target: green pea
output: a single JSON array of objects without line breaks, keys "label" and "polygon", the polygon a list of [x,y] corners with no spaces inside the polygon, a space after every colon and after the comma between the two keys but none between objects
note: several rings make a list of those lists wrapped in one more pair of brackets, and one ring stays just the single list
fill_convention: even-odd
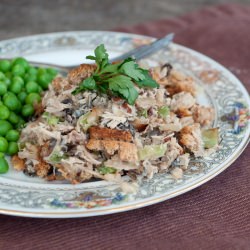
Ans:
[{"label": "green pea", "polygon": [[22,109],[22,104],[18,99],[17,106],[17,107],[15,111],[16,113],[20,113]]},{"label": "green pea", "polygon": [[15,96],[15,94],[11,92],[8,91],[5,95],[4,93],[3,100],[10,96]]},{"label": "green pea", "polygon": [[9,122],[5,120],[0,120],[0,136],[5,136],[9,130],[11,130],[13,127],[10,122]]},{"label": "green pea", "polygon": [[41,100],[41,98],[39,94],[35,93],[31,93],[28,95],[27,96],[25,100],[26,104],[34,105],[35,104],[40,102]]},{"label": "green pea", "polygon": [[7,87],[5,83],[1,81],[0,82],[0,96],[3,96],[6,92],[7,94]]},{"label": "green pea", "polygon": [[6,135],[5,138],[10,142],[15,142],[19,140],[19,132],[16,130],[12,130],[14,129],[10,130],[9,130]]},{"label": "green pea", "polygon": [[25,74],[24,79],[26,83],[29,82],[38,80],[37,79],[37,75],[33,74],[27,74],[29,73]]},{"label": "green pea", "polygon": [[52,68],[47,68],[47,73],[54,77],[58,74],[58,71],[56,69]]},{"label": "green pea", "polygon": [[0,63],[0,71],[5,72],[7,72],[11,67],[11,62],[8,60],[1,60]]},{"label": "green pea", "polygon": [[10,143],[9,141],[8,149],[7,150],[7,154],[12,156],[13,155],[17,154],[19,150],[18,145],[16,142],[11,141]]},{"label": "green pea", "polygon": [[14,76],[12,79],[12,84],[16,83],[17,84],[22,85],[20,86],[24,87],[24,81],[22,77],[18,76]]},{"label": "green pea", "polygon": [[28,82],[25,87],[28,94],[29,93],[34,93],[38,92],[38,84],[36,82],[30,81],[32,82]]},{"label": "green pea", "polygon": [[6,77],[4,80],[2,80],[5,84],[8,89],[11,84],[11,80],[10,79]]},{"label": "green pea", "polygon": [[20,102],[14,93],[7,92],[4,96],[3,99],[4,105],[9,108],[9,110],[13,111],[18,110],[19,107],[20,109]]},{"label": "green pea", "polygon": [[27,71],[28,74],[31,75],[35,75],[39,72],[38,71],[35,67],[29,67]]},{"label": "green pea", "polygon": [[22,113],[23,117],[27,117],[31,116],[34,112],[34,107],[32,105],[28,104],[27,104],[25,105],[24,105],[22,109]]},{"label": "green pea", "polygon": [[9,118],[10,112],[8,108],[4,105],[0,105],[0,118],[1,120],[5,120]]},{"label": "green pea", "polygon": [[38,88],[38,92],[39,94],[43,92],[43,90],[41,86],[39,84]]},{"label": "green pea", "polygon": [[5,73],[5,77],[8,77],[6,78],[11,79],[13,75],[12,74],[12,73],[8,71],[8,72]]},{"label": "green pea", "polygon": [[20,117],[17,115],[12,111],[11,110],[8,120],[13,124],[17,124],[19,121]]},{"label": "green pea", "polygon": [[0,72],[0,80],[4,80],[6,78],[4,73],[2,72]]},{"label": "green pea", "polygon": [[12,74],[15,76],[23,76],[25,73],[25,69],[22,65],[18,64],[15,64],[12,68]]},{"label": "green pea", "polygon": [[5,153],[7,151],[8,147],[8,142],[4,137],[0,137],[0,152],[4,152]]},{"label": "green pea", "polygon": [[2,152],[0,152],[0,158],[3,158],[5,154]]},{"label": "green pea", "polygon": [[26,122],[25,121],[25,120],[20,117],[18,122],[15,127],[15,128],[19,130],[23,128],[24,128]]},{"label": "green pea", "polygon": [[25,99],[27,95],[28,94],[24,91],[23,91],[18,94],[18,98],[22,104],[25,103]]},{"label": "green pea", "polygon": [[38,75],[42,75],[47,73],[45,68],[38,68],[37,73]]},{"label": "green pea", "polygon": [[22,69],[23,67],[26,71],[29,67],[29,64],[27,60],[24,58],[20,57],[15,59],[14,58],[13,65],[18,65],[22,66]]},{"label": "green pea", "polygon": [[5,158],[0,158],[0,174],[3,174],[8,172],[9,168],[9,167],[8,163]]},{"label": "green pea", "polygon": [[14,82],[10,85],[9,89],[10,91],[16,94],[20,93],[22,89],[22,87],[18,82]]},{"label": "green pea", "polygon": [[49,74],[41,74],[37,76],[39,77],[38,78],[37,80],[40,85],[44,90],[47,89],[48,89],[49,84],[51,80],[51,78]]}]

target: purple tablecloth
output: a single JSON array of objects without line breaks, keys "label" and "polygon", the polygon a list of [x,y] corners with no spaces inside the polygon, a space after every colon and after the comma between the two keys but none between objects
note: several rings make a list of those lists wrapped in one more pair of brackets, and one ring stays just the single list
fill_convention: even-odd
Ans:
[{"label": "purple tablecloth", "polygon": [[[37,219],[13,217],[0,215],[0,249],[78,249],[169,249],[250,249],[250,197],[249,193],[250,185],[250,151],[249,146],[236,162],[224,172],[209,182],[194,190],[178,197],[152,206],[124,213],[90,218],[68,219]],[[233,4],[207,8],[180,18],[152,22],[132,27],[127,27],[116,29],[121,31],[144,34],[159,37],[169,32],[176,32],[176,42],[197,50],[215,59],[227,67],[241,79],[249,91],[250,89],[250,10],[250,6],[241,6]]]}]

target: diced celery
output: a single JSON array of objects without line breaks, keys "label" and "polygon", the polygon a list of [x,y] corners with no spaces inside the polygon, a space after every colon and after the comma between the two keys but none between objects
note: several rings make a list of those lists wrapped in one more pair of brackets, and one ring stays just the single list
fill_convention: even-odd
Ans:
[{"label": "diced celery", "polygon": [[217,145],[218,145],[219,135],[218,128],[213,128],[211,129],[203,130],[202,133],[202,139],[204,143],[204,148],[207,148],[208,149],[213,147]]},{"label": "diced celery", "polygon": [[90,127],[96,124],[98,120],[98,116],[96,112],[92,111],[93,112],[89,112],[83,115],[79,118],[79,123],[82,129],[86,132],[88,129]]},{"label": "diced celery", "polygon": [[158,113],[162,118],[166,118],[169,114],[169,110],[168,106],[163,106],[158,109]]},{"label": "diced celery", "polygon": [[59,162],[63,159],[66,159],[67,158],[62,151],[59,151],[59,149],[54,149],[52,153],[51,154],[48,159],[50,161],[48,162],[55,163],[61,163]]},{"label": "diced celery", "polygon": [[47,123],[50,125],[54,125],[58,124],[59,120],[59,118],[47,112],[44,112],[42,116],[42,117],[46,119]]},{"label": "diced celery", "polygon": [[141,160],[152,159],[156,159],[165,155],[167,148],[167,144],[161,144],[159,145],[147,145],[143,148],[138,151],[139,159]]},{"label": "diced celery", "polygon": [[142,109],[144,110],[139,111],[139,116],[142,116],[146,118],[148,117],[147,109]]}]

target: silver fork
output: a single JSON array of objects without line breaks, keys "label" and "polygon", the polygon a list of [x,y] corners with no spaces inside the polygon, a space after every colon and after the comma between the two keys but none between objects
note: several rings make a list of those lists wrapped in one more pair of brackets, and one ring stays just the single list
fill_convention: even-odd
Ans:
[{"label": "silver fork", "polygon": [[[138,47],[123,54],[114,58],[110,59],[110,62],[120,61],[125,59],[129,57],[132,57],[138,60],[145,58],[150,55],[169,45],[172,41],[174,37],[174,33],[171,33],[161,38],[156,40],[153,42],[149,44]],[[32,61],[29,61],[30,64],[34,66],[41,67],[49,67],[57,69],[61,74],[66,74],[71,70],[80,65],[62,66],[54,64],[41,63]],[[9,58],[0,58],[0,60],[3,59],[11,59]]]}]

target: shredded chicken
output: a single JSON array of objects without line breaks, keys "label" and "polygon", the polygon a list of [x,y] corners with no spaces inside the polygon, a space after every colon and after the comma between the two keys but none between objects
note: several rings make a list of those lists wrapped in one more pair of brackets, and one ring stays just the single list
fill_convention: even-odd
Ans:
[{"label": "shredded chicken", "polygon": [[84,161],[80,160],[76,157],[68,157],[70,158],[61,160],[61,163],[57,165],[58,170],[59,170],[65,179],[67,179],[73,182],[73,183],[77,183],[81,182],[85,180],[89,180],[92,176],[92,175],[93,174],[88,171],[93,169],[92,165],[87,163]]},{"label": "shredded chicken", "polygon": [[174,165],[178,165],[182,170],[187,170],[190,160],[190,154],[186,153],[184,154],[183,154],[179,156],[178,157],[176,161],[176,164]]},{"label": "shredded chicken", "polygon": [[202,137],[199,123],[195,123],[195,124],[188,126],[184,127],[180,132],[180,143],[192,152],[196,157],[205,155],[204,154],[204,150]]},{"label": "shredded chicken", "polygon": [[161,163],[160,164],[160,170],[168,170],[169,168],[176,159],[177,157],[183,153],[183,149],[178,143],[176,139],[176,138],[171,137],[170,141],[167,142],[167,150],[164,157],[163,158]]},{"label": "shredded chicken", "polygon": [[114,156],[110,159],[105,162],[106,167],[107,166],[111,166],[116,169],[120,171],[123,170],[127,170],[127,171],[129,170],[138,169],[139,165],[139,163],[137,162],[126,162],[121,160],[118,156],[119,155],[116,155]]},{"label": "shredded chicken", "polygon": [[195,83],[192,77],[189,77],[184,75],[178,71],[174,70],[172,70],[172,66],[167,64],[166,65],[162,67],[158,67],[154,68],[151,72],[152,77],[160,84],[166,87],[167,90],[170,95],[173,95],[185,91],[183,92],[188,92],[194,96],[195,96],[196,90]]},{"label": "shredded chicken", "polygon": [[181,179],[183,175],[183,170],[180,168],[177,167],[175,168],[170,172],[174,179]]},{"label": "shredded chicken", "polygon": [[206,126],[211,124],[215,117],[214,109],[210,107],[206,107],[198,105],[194,105],[192,109],[192,114],[193,118],[196,123],[200,123],[202,126]]},{"label": "shredded chicken", "polygon": [[171,103],[171,108],[174,112],[175,111],[182,109],[188,109],[192,107],[195,103],[195,99],[194,98],[190,93],[186,92],[180,92],[180,93],[173,95],[173,97]]}]

